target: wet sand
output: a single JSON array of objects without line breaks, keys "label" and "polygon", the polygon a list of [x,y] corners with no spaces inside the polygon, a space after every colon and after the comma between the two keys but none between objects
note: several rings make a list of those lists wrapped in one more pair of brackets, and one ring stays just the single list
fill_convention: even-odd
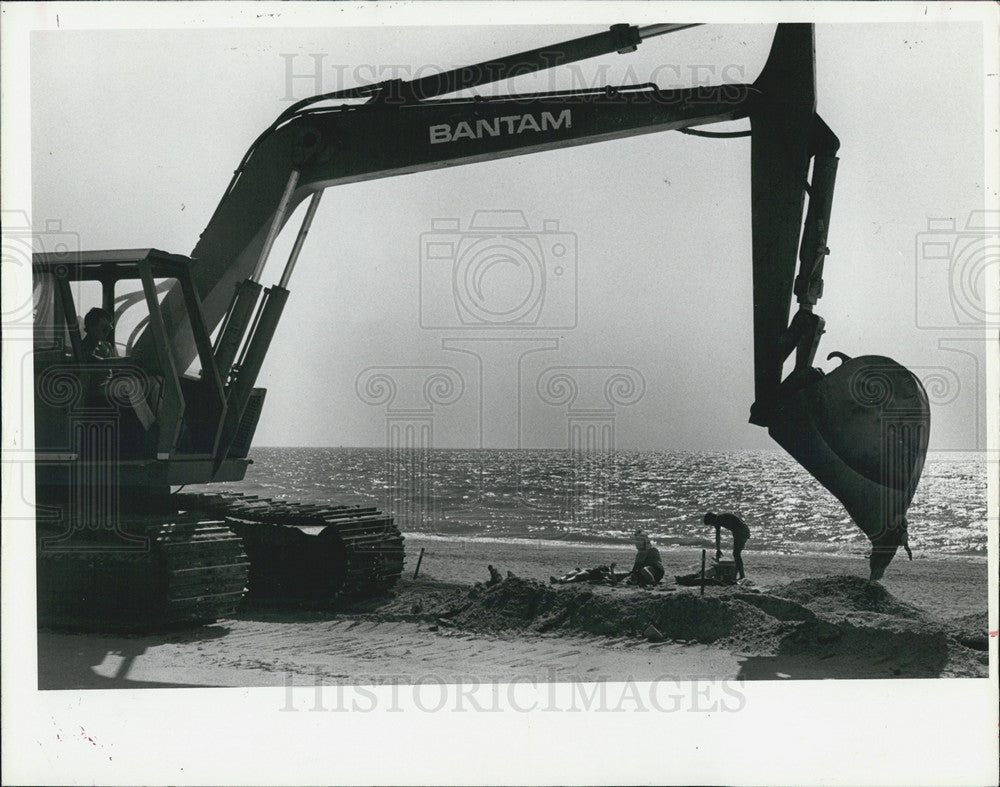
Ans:
[{"label": "wet sand", "polygon": [[[709,587],[701,599],[697,589],[675,587],[672,576],[690,572],[700,560],[699,549],[661,549],[667,576],[658,590],[580,585],[549,587],[549,575],[616,561],[620,570],[630,566],[632,550],[564,544],[407,538],[407,568],[393,596],[331,609],[276,608],[247,603],[235,617],[195,629],[141,636],[111,636],[44,630],[39,632],[39,689],[313,685],[317,683],[411,683],[424,677],[445,683],[525,680],[538,682],[691,679],[780,679],[986,676],[987,563],[976,559],[895,560],[874,596],[866,588],[867,562],[861,557],[744,553],[750,583],[736,588]],[[517,577],[491,588],[473,586],[488,579],[487,564]],[[642,635],[647,621],[657,621],[666,635],[658,642]],[[417,581],[412,576],[421,547],[425,550]]]}]

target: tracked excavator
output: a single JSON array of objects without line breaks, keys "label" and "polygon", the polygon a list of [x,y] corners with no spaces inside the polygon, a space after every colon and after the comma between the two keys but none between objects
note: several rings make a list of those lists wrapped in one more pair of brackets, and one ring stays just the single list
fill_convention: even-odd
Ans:
[{"label": "tracked excavator", "polygon": [[[252,143],[190,257],[144,249],[34,255],[38,610],[41,622],[104,628],[142,628],[207,621],[232,614],[246,590],[265,598],[322,599],[383,593],[396,583],[404,563],[403,538],[391,518],[373,508],[300,504],[241,495],[172,493],[172,486],[241,480],[266,392],[255,384],[287,301],[290,279],[324,189],[337,185],[671,130],[704,136],[750,137],[755,398],[749,421],[763,427],[839,500],[871,541],[870,577],[879,580],[900,545],[908,550],[906,512],[917,485],[927,447],[930,409],[921,384],[911,372],[884,356],[839,357],[842,363],[827,374],[813,365],[825,321],[813,311],[822,291],[839,141],[816,111],[814,33],[811,24],[778,24],[765,66],[754,83],[663,90],[653,84],[490,97],[454,97],[480,85],[605,54],[633,52],[644,40],[695,25],[660,24],[641,27],[620,24],[600,33],[412,81],[395,80],[319,95],[290,106]],[[301,201],[310,202],[278,283],[264,289],[260,280],[276,237]],[[747,131],[711,132],[706,125],[744,119]],[[133,309],[144,312],[127,337],[115,334]]]}]

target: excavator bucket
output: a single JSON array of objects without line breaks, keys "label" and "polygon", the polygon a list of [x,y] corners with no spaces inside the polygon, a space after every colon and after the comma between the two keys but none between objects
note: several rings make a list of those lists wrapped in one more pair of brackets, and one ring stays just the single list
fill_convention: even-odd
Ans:
[{"label": "excavator bucket", "polygon": [[890,358],[872,355],[850,359],[829,374],[814,373],[810,381],[780,399],[769,426],[769,434],[844,505],[849,514],[870,539],[874,548],[870,557],[871,581],[880,579],[900,545],[909,553],[906,514],[921,475],[928,444],[930,418],[928,399],[922,384],[911,372]]},{"label": "excavator bucket", "polygon": [[[882,356],[863,356],[847,360],[829,375],[809,367],[824,323],[811,310],[822,291],[822,270],[838,141],[816,114],[814,45],[812,24],[779,24],[768,60],[754,86],[758,97],[751,111],[755,378],[756,401],[750,421],[768,427],[770,435],[843,503],[847,511],[872,542],[871,581],[880,579],[900,545],[908,551],[906,514],[921,474],[927,448],[930,422],[928,400],[920,381],[899,363]],[[807,338],[796,337],[788,321],[793,291],[800,296],[797,324],[813,326]],[[783,363],[791,348],[799,347],[795,371],[782,383]],[[810,159],[815,157],[805,231],[801,223]],[[802,244],[800,275],[795,278],[800,236]]]}]

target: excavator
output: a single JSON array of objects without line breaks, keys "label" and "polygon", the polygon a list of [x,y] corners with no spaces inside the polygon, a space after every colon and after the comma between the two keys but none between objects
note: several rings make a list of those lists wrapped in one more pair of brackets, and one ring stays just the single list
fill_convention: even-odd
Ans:
[{"label": "excavator", "polygon": [[[394,80],[321,94],[289,106],[251,145],[190,256],[150,248],[35,255],[35,396],[39,622],[110,629],[194,624],[230,616],[247,592],[265,599],[319,600],[380,594],[395,586],[404,564],[403,538],[392,518],[371,507],[305,504],[243,495],[172,492],[172,487],[243,480],[266,391],[255,384],[289,296],[290,279],[324,190],[332,186],[672,130],[704,137],[749,136],[751,149],[752,277],[755,398],[749,416],[834,495],[871,542],[870,580],[879,580],[900,546],[909,551],[906,513],[921,475],[931,423],[926,394],[914,374],[886,356],[830,354],[842,363],[827,374],[813,364],[825,321],[814,310],[821,296],[840,141],[816,112],[814,29],[810,24],[778,24],[764,68],[753,83],[666,89],[650,84],[484,97],[469,94],[482,85],[607,54],[632,52],[647,39],[697,26],[689,24],[615,25],[599,33],[410,81]],[[276,238],[295,210],[309,200],[280,280],[264,288],[261,278]],[[144,313],[127,337],[114,335],[130,308]],[[746,119],[749,130],[712,132],[704,126]]]}]

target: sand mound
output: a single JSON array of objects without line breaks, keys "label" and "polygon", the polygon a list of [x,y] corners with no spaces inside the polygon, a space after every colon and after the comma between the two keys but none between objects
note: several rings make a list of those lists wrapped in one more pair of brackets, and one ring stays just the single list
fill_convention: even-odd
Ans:
[{"label": "sand mound", "polygon": [[759,610],[738,600],[728,600],[686,593],[670,594],[579,586],[551,587],[535,581],[512,577],[496,585],[473,593],[472,603],[452,619],[458,624],[480,630],[518,629],[539,632],[558,630],[613,636],[641,636],[651,624],[666,638],[710,643],[727,637],[738,631],[764,630],[771,628],[772,620]]},{"label": "sand mound", "polygon": [[800,580],[764,590],[741,586],[709,589],[704,596],[695,589],[663,587],[654,590],[581,584],[554,586],[512,575],[493,585],[460,586],[431,583],[401,595],[372,616],[382,620],[406,620],[430,623],[433,629],[452,629],[503,635],[594,635],[716,645],[738,652],[743,658],[740,676],[751,679],[842,677],[846,678],[885,677],[981,676],[988,673],[985,649],[985,618],[979,615],[943,623],[934,620],[920,608],[900,601],[882,586],[855,576],[834,576]]},{"label": "sand mound", "polygon": [[926,615],[915,606],[899,601],[880,584],[872,583],[858,576],[844,575],[801,580],[776,588],[772,591],[773,595],[798,603],[813,610],[837,614],[847,614],[855,612],[869,612],[917,620],[926,619]]},{"label": "sand mound", "polygon": [[[871,585],[859,577],[839,576],[800,580],[761,593],[738,586],[701,595],[695,590],[664,588],[652,591],[629,588],[579,585],[552,586],[511,575],[497,584],[435,591],[407,609],[402,599],[394,610],[384,608],[380,617],[404,618],[476,632],[542,634],[560,633],[643,638],[722,645],[746,655],[745,678],[803,677],[926,677],[949,674],[948,665],[957,665],[958,672],[966,675],[978,654],[951,628],[933,621],[917,607],[900,601],[880,585]],[[961,629],[974,632],[979,621],[964,621]]]}]

